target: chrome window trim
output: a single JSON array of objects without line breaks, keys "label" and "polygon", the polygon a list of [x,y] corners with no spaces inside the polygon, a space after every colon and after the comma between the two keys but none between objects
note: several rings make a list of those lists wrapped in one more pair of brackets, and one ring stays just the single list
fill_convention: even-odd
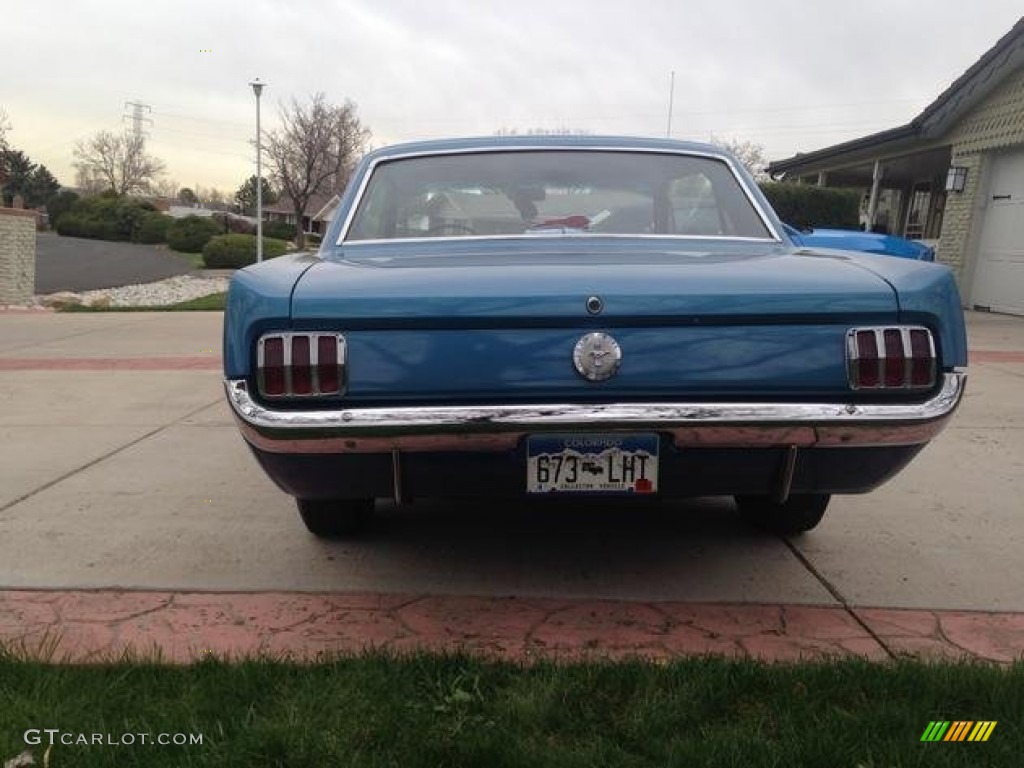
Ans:
[{"label": "chrome window trim", "polygon": [[[657,239],[711,240],[729,242],[784,242],[778,231],[738,170],[736,163],[729,156],[708,151],[634,146],[630,147],[598,145],[571,145],[563,146],[541,145],[518,145],[512,146],[470,147],[402,152],[382,156],[372,160],[362,177],[334,246],[350,246],[389,243],[458,242],[489,240],[551,239],[569,237],[593,238],[597,237]],[[448,237],[396,238],[353,240],[346,239],[370,181],[379,164],[398,160],[453,155],[540,151],[578,151],[657,154],[713,159],[726,164],[743,193],[754,208],[771,237],[764,238],[754,237],[704,236],[657,234],[534,234]]]},{"label": "chrome window trim", "polygon": [[512,451],[526,435],[549,432],[582,431],[653,431],[668,435],[679,447],[869,447],[924,444],[940,432],[959,404],[966,386],[967,372],[960,370],[944,373],[939,388],[919,402],[867,403],[836,401],[821,403],[783,402],[631,402],[619,403],[505,404],[474,406],[339,407],[316,410],[276,410],[258,403],[250,396],[245,379],[223,380],[228,401],[245,439],[257,448],[274,453],[385,453],[397,450],[424,451]]}]

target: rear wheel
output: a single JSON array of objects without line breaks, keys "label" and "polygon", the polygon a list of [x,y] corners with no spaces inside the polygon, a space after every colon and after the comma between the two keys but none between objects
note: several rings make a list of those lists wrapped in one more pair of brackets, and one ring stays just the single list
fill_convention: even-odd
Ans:
[{"label": "rear wheel", "polygon": [[375,505],[374,499],[296,499],[299,513],[305,525],[310,532],[319,537],[333,538],[357,535],[367,528],[372,518]]},{"label": "rear wheel", "polygon": [[752,525],[769,532],[782,535],[790,535],[799,534],[813,529],[821,520],[831,498],[830,494],[802,494],[790,496],[785,502],[774,502],[769,496],[736,496],[735,499],[741,516]]}]

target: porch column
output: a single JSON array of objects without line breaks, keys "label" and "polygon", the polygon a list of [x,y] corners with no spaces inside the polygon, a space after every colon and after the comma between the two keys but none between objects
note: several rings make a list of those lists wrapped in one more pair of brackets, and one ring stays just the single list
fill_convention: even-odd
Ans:
[{"label": "porch column", "polygon": [[873,167],[872,186],[868,205],[867,218],[867,231],[874,231],[876,213],[881,182],[883,174],[883,168],[880,160],[876,160]]},{"label": "porch column", "polygon": [[817,179],[817,187],[825,187],[827,184],[827,175],[826,171],[819,171]]},{"label": "porch column", "polygon": [[36,212],[27,210],[4,208],[0,207],[0,305],[21,304],[31,301],[34,291],[36,264]]}]

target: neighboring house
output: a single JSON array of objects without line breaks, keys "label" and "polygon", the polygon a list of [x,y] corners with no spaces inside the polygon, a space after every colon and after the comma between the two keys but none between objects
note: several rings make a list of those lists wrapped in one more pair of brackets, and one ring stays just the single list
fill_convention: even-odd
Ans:
[{"label": "neighboring house", "polygon": [[217,211],[203,207],[183,205],[170,205],[165,212],[173,218],[183,218],[189,216],[194,216],[206,218],[214,215]]},{"label": "neighboring house", "polygon": [[[303,231],[307,233],[315,233],[323,235],[340,201],[339,195],[318,195],[311,198],[306,208],[306,213],[303,217]],[[293,200],[286,195],[282,195],[275,204],[263,206],[264,218],[268,221],[282,221],[294,225],[296,221]]]},{"label": "neighboring house", "polygon": [[913,238],[938,240],[937,259],[956,270],[966,306],[1024,315],[1024,17],[1015,26],[918,116],[906,125],[768,164],[768,173],[775,179],[795,179],[824,186],[863,187],[867,193],[867,227]]},{"label": "neighboring house", "polygon": [[332,221],[340,203],[340,195],[334,193],[327,201],[312,217],[314,224],[317,228],[313,231],[323,234],[326,230]]}]

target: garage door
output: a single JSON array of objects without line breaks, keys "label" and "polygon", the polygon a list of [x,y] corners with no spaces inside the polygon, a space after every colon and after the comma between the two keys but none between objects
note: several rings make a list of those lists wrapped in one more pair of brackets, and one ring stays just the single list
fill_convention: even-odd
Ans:
[{"label": "garage door", "polygon": [[983,219],[983,227],[979,246],[978,263],[972,293],[972,304],[996,311],[1024,315],[1024,150],[999,155],[994,158],[991,187]]}]

